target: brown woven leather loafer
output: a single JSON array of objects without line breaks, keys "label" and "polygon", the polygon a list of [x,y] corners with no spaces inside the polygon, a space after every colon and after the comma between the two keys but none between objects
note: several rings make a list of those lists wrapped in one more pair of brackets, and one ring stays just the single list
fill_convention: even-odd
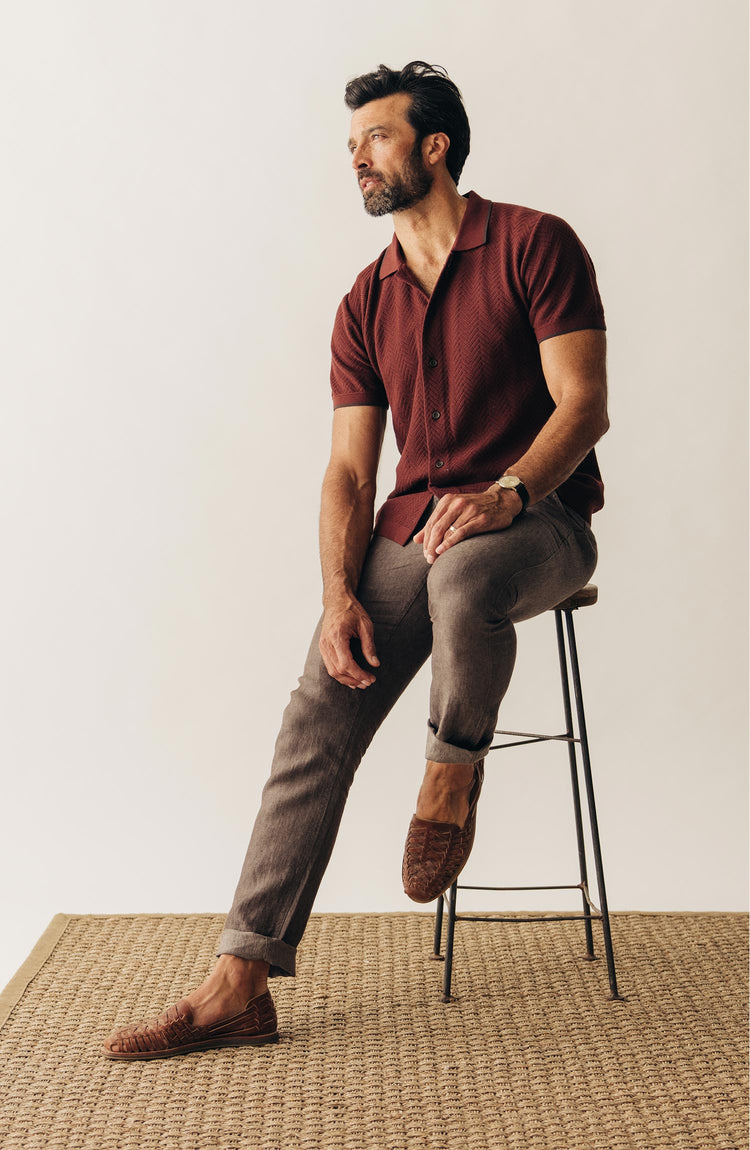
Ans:
[{"label": "brown woven leather loafer", "polygon": [[102,1051],[107,1058],[125,1060],[142,1060],[168,1057],[192,1051],[224,1046],[257,1045],[278,1041],[276,1012],[270,993],[266,991],[249,1001],[244,1011],[206,1026],[194,1026],[192,1009],[186,999],[182,999],[155,1020],[116,1030],[105,1042]]},{"label": "brown woven leather loafer", "polygon": [[460,828],[457,824],[436,822],[420,818],[416,814],[412,817],[407,836],[402,869],[404,891],[415,902],[426,903],[434,900],[452,885],[468,861],[473,844],[476,825],[476,810],[484,776],[484,759],[474,764],[474,777],[469,797],[469,812],[464,826]]}]

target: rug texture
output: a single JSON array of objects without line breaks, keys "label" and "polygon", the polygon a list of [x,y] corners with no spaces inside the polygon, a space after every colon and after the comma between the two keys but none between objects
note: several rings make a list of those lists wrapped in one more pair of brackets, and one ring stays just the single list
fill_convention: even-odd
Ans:
[{"label": "rug texture", "polygon": [[313,915],[300,952],[297,979],[275,979],[271,985],[279,1016],[280,1042],[275,1046],[213,1050],[145,1063],[117,1063],[99,1056],[100,1041],[114,1026],[154,1016],[201,981],[211,967],[224,916],[208,914],[107,916],[58,915],[0,999],[0,1146],[5,1150],[393,1150],[746,1150],[746,1023],[747,917],[735,914],[614,915],[615,954],[624,1002],[609,1001],[605,962],[584,962],[582,928],[578,923],[508,925],[458,924],[453,985],[457,1002],[441,1003],[442,964],[431,961],[432,916],[416,914]]}]

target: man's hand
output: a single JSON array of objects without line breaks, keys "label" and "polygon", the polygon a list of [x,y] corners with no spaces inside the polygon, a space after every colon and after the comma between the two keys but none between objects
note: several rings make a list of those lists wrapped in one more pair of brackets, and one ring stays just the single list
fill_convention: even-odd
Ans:
[{"label": "man's hand", "polygon": [[323,660],[329,675],[345,686],[363,689],[375,682],[375,676],[358,665],[351,652],[350,641],[356,639],[360,640],[363,655],[371,666],[379,666],[374,644],[374,629],[370,617],[355,597],[343,597],[326,604],[319,646]]},{"label": "man's hand", "polygon": [[414,535],[414,542],[422,543],[425,557],[428,563],[433,563],[438,556],[467,537],[479,534],[504,530],[510,525],[523,506],[520,496],[510,489],[504,490],[493,484],[488,491],[475,494],[450,494],[441,498],[424,527]]}]

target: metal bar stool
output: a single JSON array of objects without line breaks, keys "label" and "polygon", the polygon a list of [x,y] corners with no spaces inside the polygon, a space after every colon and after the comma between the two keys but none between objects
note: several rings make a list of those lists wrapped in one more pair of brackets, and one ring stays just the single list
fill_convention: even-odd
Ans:
[{"label": "metal bar stool", "polygon": [[[471,886],[454,882],[450,889],[438,898],[432,959],[445,961],[442,1002],[452,1002],[451,989],[455,924],[462,921],[510,923],[570,921],[582,920],[584,924],[587,960],[595,960],[592,925],[594,919],[601,920],[607,965],[611,1000],[624,1001],[618,993],[598,827],[573,616],[574,610],[596,604],[599,589],[591,583],[554,607],[566,732],[557,735],[498,730],[494,733],[513,740],[494,744],[489,750],[498,750],[546,741],[559,741],[567,744],[572,788],[581,882],[575,884],[523,887]],[[499,915],[459,915],[456,910],[458,889],[499,891],[580,890],[584,912],[575,914],[506,917]],[[587,800],[600,910],[590,896],[579,784],[577,746],[580,746]],[[440,954],[444,905],[448,905],[445,957]],[[574,733],[570,686],[572,676],[578,735]]]}]

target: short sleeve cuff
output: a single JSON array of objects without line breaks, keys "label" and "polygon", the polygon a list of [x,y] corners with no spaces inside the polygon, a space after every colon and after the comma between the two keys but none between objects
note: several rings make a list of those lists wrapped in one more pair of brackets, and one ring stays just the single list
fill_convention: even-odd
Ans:
[{"label": "short sleeve cuff", "polygon": [[334,410],[341,407],[356,406],[377,406],[387,409],[389,405],[382,395],[373,393],[369,394],[358,391],[357,393],[341,394],[337,394],[333,396],[333,404]]},{"label": "short sleeve cuff", "polygon": [[606,324],[603,316],[590,315],[573,320],[567,320],[561,323],[539,324],[535,332],[538,344],[553,337],[583,330],[599,330],[606,331]]}]

